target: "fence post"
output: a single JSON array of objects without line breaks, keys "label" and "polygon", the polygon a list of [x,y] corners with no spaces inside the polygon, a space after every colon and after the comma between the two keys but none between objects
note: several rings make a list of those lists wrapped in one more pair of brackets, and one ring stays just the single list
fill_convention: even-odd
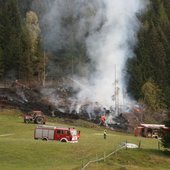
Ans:
[{"label": "fence post", "polygon": [[84,166],[84,161],[82,159],[82,169]]},{"label": "fence post", "polygon": [[96,165],[98,162],[98,155],[96,153]]},{"label": "fence post", "polygon": [[160,150],[160,141],[158,141],[158,150]]},{"label": "fence post", "polygon": [[126,151],[127,149],[127,139],[126,141]]},{"label": "fence post", "polygon": [[139,140],[138,148],[140,149],[141,147],[141,140]]}]

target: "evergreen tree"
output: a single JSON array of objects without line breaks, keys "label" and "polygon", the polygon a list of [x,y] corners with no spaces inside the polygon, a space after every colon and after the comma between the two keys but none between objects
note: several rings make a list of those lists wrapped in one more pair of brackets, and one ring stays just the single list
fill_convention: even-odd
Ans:
[{"label": "evergreen tree", "polygon": [[3,76],[4,72],[4,65],[3,58],[2,49],[0,47],[0,78]]},{"label": "evergreen tree", "polygon": [[163,95],[161,91],[158,86],[154,83],[154,81],[150,79],[150,80],[147,81],[142,87],[143,100],[147,107],[152,111],[158,111],[162,109],[165,109],[165,105]]},{"label": "evergreen tree", "polygon": [[[17,4],[15,0],[9,0],[3,2],[1,8],[1,24],[0,28],[1,32],[1,38],[2,60],[4,63],[4,77],[8,78],[9,77],[17,76],[18,70],[18,62],[19,58],[22,54],[21,35],[22,34],[21,27],[21,23],[19,11]],[[12,76],[11,74],[12,72]]]},{"label": "evergreen tree", "polygon": [[35,12],[31,11],[30,11],[26,13],[26,17],[25,22],[23,28],[22,45],[23,43],[23,54],[20,58],[20,75],[26,82],[35,81],[33,80],[42,82],[43,66],[43,60],[44,60],[41,47],[40,36],[40,30],[38,20],[38,18]]},{"label": "evergreen tree", "polygon": [[170,68],[170,32],[169,15],[167,12],[167,6],[165,9],[165,0],[151,0],[151,3],[147,13],[140,18],[143,24],[143,26],[140,31],[138,35],[139,42],[137,48],[135,49],[136,57],[127,61],[127,72],[129,76],[128,88],[137,101],[143,96],[141,90],[143,85],[151,78],[159,87],[163,94],[164,94],[167,106],[170,107],[170,89],[169,91],[170,83],[170,76],[169,72]]}]

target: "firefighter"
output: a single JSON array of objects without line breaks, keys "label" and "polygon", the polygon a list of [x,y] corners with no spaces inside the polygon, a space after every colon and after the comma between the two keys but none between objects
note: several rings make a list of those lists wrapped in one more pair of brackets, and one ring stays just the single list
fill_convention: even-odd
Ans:
[{"label": "firefighter", "polygon": [[18,80],[15,80],[12,84],[11,86],[13,87],[17,87],[18,85]]},{"label": "firefighter", "polygon": [[106,128],[104,131],[104,139],[106,139],[107,133]]},{"label": "firefighter", "polygon": [[25,85],[21,83],[17,80],[16,80],[12,83],[12,87],[16,88],[17,89],[26,89],[27,88],[28,89]]},{"label": "firefighter", "polygon": [[105,121],[106,119],[104,115],[102,117],[101,115],[100,121],[100,125],[103,126],[105,125]]}]

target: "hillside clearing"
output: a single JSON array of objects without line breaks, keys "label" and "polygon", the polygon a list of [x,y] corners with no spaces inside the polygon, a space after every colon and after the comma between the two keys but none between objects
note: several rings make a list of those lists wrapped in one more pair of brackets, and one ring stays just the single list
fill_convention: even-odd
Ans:
[{"label": "hillside clearing", "polygon": [[[42,170],[77,170],[82,168],[82,163],[84,164],[91,160],[102,157],[104,153],[107,155],[119,147],[121,143],[127,141],[131,143],[138,144],[141,140],[141,149],[127,150],[123,150],[105,160],[98,163],[92,164],[86,169],[94,170],[125,169],[129,170],[144,169],[154,170],[158,168],[159,169],[166,170],[170,169],[170,154],[165,154],[165,152],[158,150],[158,140],[156,139],[137,138],[130,134],[120,133],[108,130],[107,133],[107,138],[105,141],[103,138],[103,128],[97,126],[85,121],[79,120],[75,120],[75,127],[81,131],[81,136],[80,140],[77,144],[63,143],[58,142],[54,141],[49,141],[45,142],[40,140],[34,140],[33,135],[36,124],[24,124],[22,114],[17,111],[11,111],[5,110],[2,112],[0,112],[0,120],[1,124],[0,133],[0,159],[1,169],[10,170],[26,170],[31,169]],[[48,122],[48,124],[52,125],[68,127],[73,127],[74,123],[69,124],[61,123],[64,121],[61,119],[57,119],[52,122]]]}]

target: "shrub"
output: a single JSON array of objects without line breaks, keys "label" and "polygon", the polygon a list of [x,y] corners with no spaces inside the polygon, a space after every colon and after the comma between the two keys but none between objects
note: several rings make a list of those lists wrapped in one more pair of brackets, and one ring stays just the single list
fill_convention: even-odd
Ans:
[{"label": "shrub", "polygon": [[162,146],[165,148],[170,148],[170,131],[164,135],[162,139]]}]

